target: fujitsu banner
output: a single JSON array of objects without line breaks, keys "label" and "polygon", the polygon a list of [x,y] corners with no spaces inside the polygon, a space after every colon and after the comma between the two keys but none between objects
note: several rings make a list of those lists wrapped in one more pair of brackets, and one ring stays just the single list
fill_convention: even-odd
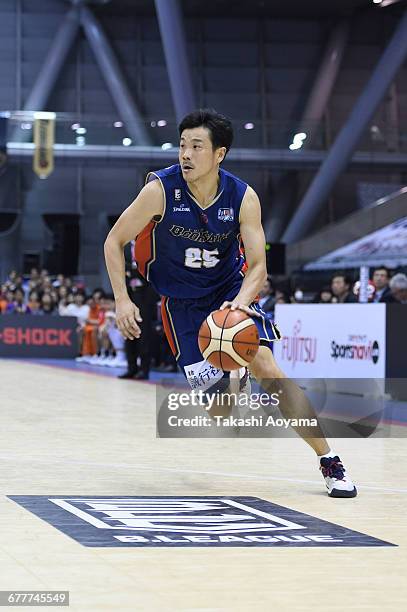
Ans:
[{"label": "fujitsu banner", "polygon": [[52,172],[54,168],[54,156],[53,152],[55,127],[55,113],[51,112],[36,112],[34,116],[34,144],[35,146],[33,162],[33,169],[39,178],[44,179],[48,177]]},{"label": "fujitsu banner", "polygon": [[77,322],[76,317],[64,317],[48,315],[41,316],[31,315],[12,315],[0,315],[0,357],[22,357],[57,358],[74,358],[77,354],[77,336],[76,332]]},{"label": "fujitsu banner", "polygon": [[384,378],[386,369],[386,304],[309,304],[293,305],[277,305],[275,318],[283,335],[282,341],[274,343],[274,354],[279,365],[289,377],[300,378]]}]

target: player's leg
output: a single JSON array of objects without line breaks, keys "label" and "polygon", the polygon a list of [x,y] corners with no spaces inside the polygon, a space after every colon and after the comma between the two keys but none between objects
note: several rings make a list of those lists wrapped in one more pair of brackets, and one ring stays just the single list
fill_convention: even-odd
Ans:
[{"label": "player's leg", "polygon": [[332,497],[350,498],[356,496],[357,490],[347,473],[338,455],[331,450],[318,423],[317,416],[306,395],[292,380],[288,379],[278,366],[269,347],[261,345],[256,356],[249,366],[250,371],[267,393],[279,393],[279,408],[284,417],[288,419],[316,419],[317,426],[302,426],[294,428],[303,439],[313,448],[317,455],[320,468],[324,478],[328,493]]},{"label": "player's leg", "polygon": [[[275,361],[272,351],[266,346],[260,346],[256,356],[249,366],[250,372],[261,386],[267,393],[279,393],[279,408],[284,418],[289,419],[305,419],[309,420],[318,419],[315,411],[304,393],[292,380],[288,379]],[[319,425],[312,427],[302,426],[294,427],[299,434],[313,449],[319,457],[330,452],[330,448],[325,438],[321,428]]]}]

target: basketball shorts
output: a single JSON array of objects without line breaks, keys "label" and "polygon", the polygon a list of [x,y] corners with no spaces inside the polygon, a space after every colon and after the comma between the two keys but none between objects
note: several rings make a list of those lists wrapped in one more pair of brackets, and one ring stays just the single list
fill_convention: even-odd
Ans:
[{"label": "basketball shorts", "polygon": [[[229,378],[229,374],[211,365],[203,358],[198,345],[198,335],[200,327],[205,318],[213,311],[219,309],[224,301],[232,301],[240,290],[241,282],[230,286],[226,287],[203,298],[195,299],[182,299],[163,297],[161,303],[161,308],[164,330],[172,351],[179,365],[187,379],[192,389],[207,390],[223,378]],[[267,346],[272,350],[272,342],[281,338],[280,332],[275,324],[271,321],[271,317],[260,308],[258,304],[254,302],[250,306],[262,316],[252,318],[258,329],[261,345]]]}]

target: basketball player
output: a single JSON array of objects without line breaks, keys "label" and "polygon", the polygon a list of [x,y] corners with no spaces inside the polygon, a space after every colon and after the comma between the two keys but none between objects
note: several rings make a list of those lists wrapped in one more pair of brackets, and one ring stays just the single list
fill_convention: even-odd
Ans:
[{"label": "basketball player", "polygon": [[[116,301],[116,319],[118,327],[125,337],[131,339],[139,337],[141,317],[138,309],[128,298],[125,281],[124,246],[136,236],[135,255],[140,273],[146,277],[161,296],[164,327],[170,345],[187,379],[196,386],[197,380],[205,391],[229,376],[204,361],[198,346],[197,338],[200,325],[210,312],[220,308],[239,309],[251,315],[258,328],[261,344],[256,356],[249,366],[250,372],[265,389],[277,378],[279,387],[285,383],[280,409],[285,418],[315,418],[315,414],[303,392],[285,376],[275,362],[271,349],[271,342],[279,338],[278,330],[254,301],[266,279],[265,238],[261,223],[260,202],[254,190],[244,182],[220,167],[232,143],[233,133],[231,122],[225,117],[212,110],[198,110],[185,117],[179,126],[179,164],[148,174],[145,185],[136,198],[123,213],[107,237],[105,244],[106,262]],[[356,490],[337,454],[330,449],[320,429],[312,428],[312,432],[303,428],[296,430],[316,452],[329,495],[333,497],[355,497]],[[248,269],[242,273],[244,262],[239,251],[239,238],[243,242]]]}]

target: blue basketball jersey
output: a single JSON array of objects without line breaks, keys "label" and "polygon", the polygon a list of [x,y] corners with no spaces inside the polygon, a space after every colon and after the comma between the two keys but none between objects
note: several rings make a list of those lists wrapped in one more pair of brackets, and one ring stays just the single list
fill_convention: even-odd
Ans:
[{"label": "blue basketball jersey", "polygon": [[223,286],[230,285],[243,278],[242,268],[244,261],[239,249],[240,243],[240,228],[239,219],[241,204],[248,184],[226,171],[220,168],[220,182],[218,192],[211,204],[203,209],[190,191],[182,175],[180,165],[176,164],[168,168],[149,173],[145,182],[159,179],[164,193],[164,211],[160,220],[152,220],[136,239],[134,254],[140,272],[150,281],[157,292],[163,296],[182,299],[199,298],[208,295]]}]

